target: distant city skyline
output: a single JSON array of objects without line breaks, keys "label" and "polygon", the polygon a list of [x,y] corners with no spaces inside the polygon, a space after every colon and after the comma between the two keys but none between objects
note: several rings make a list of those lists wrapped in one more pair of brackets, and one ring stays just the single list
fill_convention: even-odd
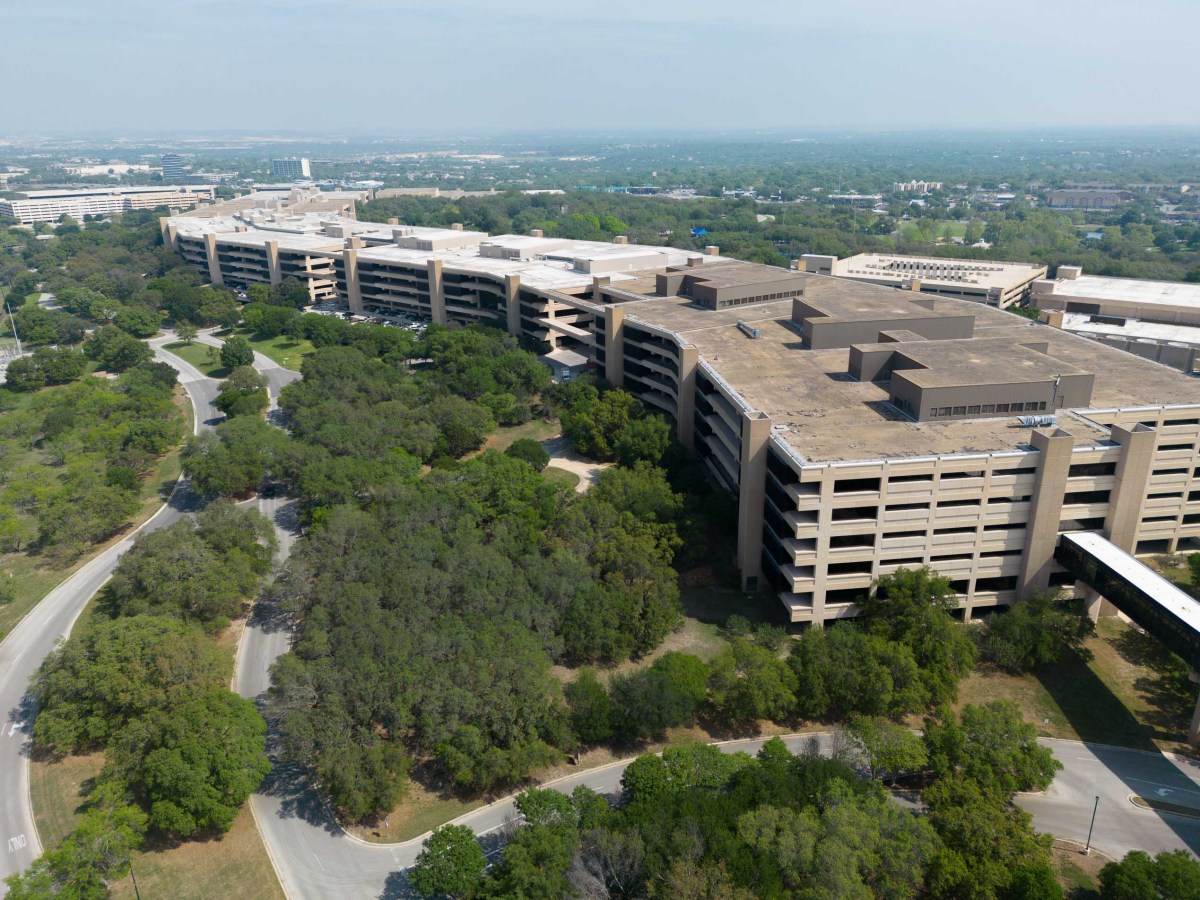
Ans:
[{"label": "distant city skyline", "polygon": [[870,131],[939,129],[1200,125],[1200,101],[1193,89],[1191,36],[1200,28],[1200,5],[1180,0],[1150,0],[1133,9],[1115,0],[1012,0],[1004,5],[915,0],[900,7],[881,0],[845,0],[837,4],[768,0],[746,3],[613,0],[601,7],[541,0],[525,0],[502,7],[476,0],[440,4],[424,0],[207,0],[113,0],[101,7],[78,0],[10,4],[0,7],[0,78],[12,88],[0,98],[0,130],[7,134],[213,131],[290,132],[355,135],[593,129],[675,130],[838,129]]}]

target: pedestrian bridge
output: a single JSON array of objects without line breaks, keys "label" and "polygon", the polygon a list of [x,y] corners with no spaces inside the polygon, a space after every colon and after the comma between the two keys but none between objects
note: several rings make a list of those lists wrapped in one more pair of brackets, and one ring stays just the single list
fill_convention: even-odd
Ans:
[{"label": "pedestrian bridge", "polygon": [[[1098,534],[1081,532],[1062,535],[1055,552],[1055,559],[1078,580],[1089,586],[1134,622],[1184,660],[1195,673],[1200,671],[1200,603],[1184,591]],[[1193,744],[1200,742],[1200,703],[1191,727],[1190,739]]]}]

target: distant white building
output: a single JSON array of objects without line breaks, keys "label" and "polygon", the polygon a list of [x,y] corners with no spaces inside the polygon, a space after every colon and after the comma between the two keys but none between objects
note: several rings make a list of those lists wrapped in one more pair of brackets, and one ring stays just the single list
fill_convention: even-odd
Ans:
[{"label": "distant white building", "polygon": [[926,194],[943,188],[943,182],[921,181],[914,180],[906,182],[894,182],[892,188],[895,193],[909,193]]},{"label": "distant white building", "polygon": [[140,186],[136,187],[115,187],[74,190],[46,190],[17,192],[13,199],[0,199],[0,215],[10,216],[23,224],[34,224],[40,222],[55,222],[66,215],[80,222],[87,215],[109,215],[138,209],[171,208],[184,208],[215,199],[215,188],[208,186],[171,187],[167,186]]}]

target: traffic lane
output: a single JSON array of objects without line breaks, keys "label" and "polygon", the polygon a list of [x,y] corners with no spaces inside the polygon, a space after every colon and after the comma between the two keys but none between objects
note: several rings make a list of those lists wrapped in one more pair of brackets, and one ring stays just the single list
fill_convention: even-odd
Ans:
[{"label": "traffic lane", "polygon": [[[88,601],[108,581],[124,553],[132,547],[137,534],[171,526],[200,504],[186,479],[178,481],[166,503],[136,531],[102,552],[50,591],[0,644],[0,708],[8,713],[0,737],[0,812],[5,826],[0,836],[7,849],[0,857],[0,879],[27,869],[42,851],[30,802],[28,760],[33,709],[26,690],[42,661],[69,632]],[[193,404],[193,431],[198,431],[209,400],[202,375],[199,381],[189,375],[200,375],[193,369],[182,382]],[[186,364],[169,353],[166,362]],[[8,890],[0,885],[0,897]]]},{"label": "traffic lane", "polygon": [[[1064,766],[1045,793],[1018,795],[1017,803],[1032,814],[1038,830],[1085,844],[1090,828],[1092,845],[1117,858],[1136,848],[1152,853],[1181,849],[1200,852],[1200,820],[1135,807],[1130,800],[1132,795],[1149,796],[1200,808],[1200,784],[1195,780],[1200,770],[1194,763],[1147,752],[1067,741],[1044,740]],[[1096,823],[1092,829],[1093,809]]]}]

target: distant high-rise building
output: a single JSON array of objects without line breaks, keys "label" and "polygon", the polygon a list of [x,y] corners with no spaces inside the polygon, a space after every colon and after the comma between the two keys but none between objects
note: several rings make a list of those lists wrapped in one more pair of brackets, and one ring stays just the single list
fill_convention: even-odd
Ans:
[{"label": "distant high-rise building", "polygon": [[305,158],[272,159],[272,172],[274,177],[292,179],[304,179],[311,178],[310,160]]},{"label": "distant high-rise building", "polygon": [[163,179],[167,181],[181,179],[184,177],[183,159],[177,154],[169,153],[162,155],[161,159]]}]

